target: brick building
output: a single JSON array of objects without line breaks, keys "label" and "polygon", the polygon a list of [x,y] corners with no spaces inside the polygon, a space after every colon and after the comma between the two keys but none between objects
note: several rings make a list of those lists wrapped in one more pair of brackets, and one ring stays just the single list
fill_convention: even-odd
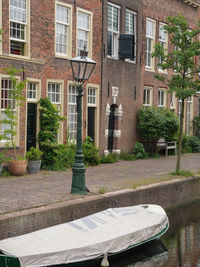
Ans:
[{"label": "brick building", "polygon": [[[140,102],[140,77],[141,73],[140,69],[142,36],[142,1],[123,0],[113,0],[112,1],[103,0],[103,35],[102,76],[102,88],[100,102],[101,100],[100,108],[101,112],[100,117],[100,147],[101,151],[107,153],[111,151],[119,153],[123,150],[131,151],[137,139],[136,132],[136,115]],[[128,59],[124,58],[123,54],[117,40],[123,38],[124,34],[134,35],[133,55]]]},{"label": "brick building", "polygon": [[[87,55],[98,63],[88,83],[84,85],[85,89],[83,100],[83,109],[84,135],[88,134],[88,131],[93,131],[96,139],[98,138],[97,127],[99,92],[100,92],[101,48],[101,25],[102,21],[101,4],[100,0],[86,0],[88,1],[74,0],[33,0],[0,0],[0,26],[3,30],[2,40],[0,50],[0,70],[1,100],[0,117],[3,118],[6,105],[9,95],[9,90],[10,84],[8,78],[5,74],[3,68],[13,66],[17,68],[22,68],[23,72],[19,75],[19,79],[26,79],[27,83],[24,92],[26,100],[20,110],[16,110],[18,115],[17,138],[17,143],[22,154],[31,146],[35,146],[37,134],[39,130],[39,121],[38,100],[42,97],[49,97],[53,104],[57,106],[61,115],[66,116],[68,119],[61,123],[60,126],[58,139],[59,143],[66,143],[67,134],[72,140],[76,134],[76,90],[73,81],[70,64],[68,59],[77,56],[84,45],[90,54]],[[92,121],[88,120],[89,116],[97,116]],[[1,141],[0,146],[5,148],[5,142]],[[7,126],[2,124],[1,130],[2,132]]]},{"label": "brick building", "polygon": [[[154,105],[152,106],[166,107],[174,111],[177,115],[179,117],[181,110],[181,102],[175,98],[175,95],[167,93],[168,88],[161,82],[153,77],[157,74],[170,75],[170,71],[164,71],[157,67],[157,59],[151,57],[153,50],[154,43],[161,42],[165,48],[170,48],[170,43],[167,34],[163,31],[162,26],[167,22],[166,20],[167,16],[176,16],[179,12],[188,20],[189,28],[194,29],[197,25],[199,18],[199,11],[200,1],[180,0],[171,0],[167,1],[161,0],[143,0],[143,22],[144,28],[142,40],[143,41],[141,79],[141,105],[148,106]],[[199,96],[198,96],[187,99],[185,105],[185,118],[184,129],[186,134],[192,134],[192,120],[195,115],[199,115]],[[200,59],[195,58],[197,65],[199,60]]]},{"label": "brick building", "polygon": [[[171,0],[167,1],[161,0],[75,0],[0,0],[0,26],[3,30],[2,39],[0,46],[0,71],[1,99],[0,118],[3,118],[10,85],[8,78],[3,68],[14,66],[23,70],[18,79],[26,79],[27,83],[24,92],[26,100],[20,110],[16,110],[18,116],[17,139],[19,149],[22,154],[31,146],[36,146],[36,139],[39,128],[39,109],[38,100],[42,97],[49,97],[53,104],[57,106],[61,114],[68,119],[61,123],[58,138],[59,143],[67,143],[67,137],[73,140],[76,136],[76,89],[74,85],[69,62],[69,58],[76,56],[85,45],[89,52],[88,56],[98,63],[89,81],[85,86],[83,101],[83,136],[90,135],[100,149],[101,154],[111,151],[118,153],[123,150],[131,151],[138,138],[136,130],[136,113],[142,105],[149,106],[151,105],[170,108],[179,115],[179,102],[171,95],[167,94],[167,88],[153,77],[158,73],[163,73],[157,67],[155,59],[150,58],[155,41],[160,41],[166,46],[170,45],[166,36],[162,31],[162,25],[166,23],[166,17],[177,15],[179,11],[188,19],[191,30],[195,27],[198,20],[200,4],[198,0]],[[193,116],[199,114],[199,96],[187,100],[185,119],[185,130],[187,134],[192,134],[191,123]],[[126,39],[128,35],[134,37],[131,41]],[[0,148],[5,147],[5,142],[1,141]],[[1,124],[1,132],[5,129],[6,125]],[[123,47],[128,47],[129,56]],[[171,75],[166,72],[162,75]]]}]

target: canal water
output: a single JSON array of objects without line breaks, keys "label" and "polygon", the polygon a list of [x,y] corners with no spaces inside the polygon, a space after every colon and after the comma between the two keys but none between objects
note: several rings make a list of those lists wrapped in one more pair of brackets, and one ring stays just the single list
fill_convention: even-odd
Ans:
[{"label": "canal water", "polygon": [[[162,238],[160,244],[151,244],[151,250],[147,249],[143,249],[143,251],[139,251],[134,255],[126,256],[110,264],[110,267],[177,267],[200,267],[200,201],[192,204],[179,207],[167,210],[167,212],[169,219],[170,227],[168,231]],[[139,258],[136,263],[135,257],[137,255]]]}]

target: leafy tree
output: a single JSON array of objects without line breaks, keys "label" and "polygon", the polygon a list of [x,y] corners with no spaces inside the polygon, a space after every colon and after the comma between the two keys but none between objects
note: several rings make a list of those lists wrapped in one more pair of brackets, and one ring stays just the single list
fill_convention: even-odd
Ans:
[{"label": "leafy tree", "polygon": [[170,141],[170,140],[174,139],[174,136],[177,132],[179,127],[179,123],[177,118],[174,114],[174,113],[169,110],[164,108],[148,107],[144,107],[139,110],[139,111],[137,115],[137,127],[140,137],[141,141],[144,143],[145,147],[146,150],[150,152],[156,152],[157,144],[157,142],[160,137],[164,137],[165,139]]},{"label": "leafy tree", "polygon": [[169,92],[175,92],[175,96],[182,101],[180,119],[180,130],[178,138],[178,148],[176,168],[176,172],[180,172],[180,164],[182,144],[183,132],[184,119],[185,103],[185,99],[193,96],[196,92],[200,90],[200,81],[197,74],[199,71],[196,66],[194,58],[200,55],[200,43],[197,39],[197,37],[200,32],[200,23],[198,24],[196,29],[193,30],[189,29],[188,23],[186,19],[180,13],[178,16],[172,17],[167,17],[168,24],[164,26],[164,30],[168,33],[169,39],[174,49],[166,49],[159,43],[155,45],[155,50],[152,56],[154,57],[158,57],[159,61],[158,65],[164,70],[168,69],[173,71],[172,75],[156,75],[156,78],[166,83],[169,88]]}]

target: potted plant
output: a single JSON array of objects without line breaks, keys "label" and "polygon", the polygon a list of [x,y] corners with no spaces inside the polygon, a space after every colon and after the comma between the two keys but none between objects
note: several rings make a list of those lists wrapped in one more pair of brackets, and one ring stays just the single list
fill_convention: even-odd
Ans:
[{"label": "potted plant", "polygon": [[6,126],[4,131],[3,132],[0,137],[0,139],[4,141],[7,148],[11,149],[13,151],[13,155],[11,159],[11,160],[8,161],[8,170],[10,174],[15,175],[24,175],[26,171],[27,163],[27,162],[21,155],[17,155],[17,139],[16,135],[17,135],[16,129],[17,125],[17,111],[20,105],[21,105],[21,101],[24,100],[23,94],[23,90],[25,86],[25,81],[19,81],[16,76],[16,74],[21,70],[18,70],[14,68],[9,68],[11,69],[5,69],[6,73],[9,75],[9,79],[11,82],[11,88],[9,88],[8,94],[8,99],[5,104],[4,116],[0,123],[5,125]]},{"label": "potted plant", "polygon": [[43,152],[36,148],[32,147],[31,147],[29,151],[26,154],[26,158],[28,161],[28,171],[30,174],[37,173],[39,172],[41,165],[41,157],[43,153]]}]

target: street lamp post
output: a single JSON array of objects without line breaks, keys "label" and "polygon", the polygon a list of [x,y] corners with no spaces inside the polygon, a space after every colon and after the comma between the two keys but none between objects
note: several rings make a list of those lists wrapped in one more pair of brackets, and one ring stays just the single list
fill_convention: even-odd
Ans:
[{"label": "street lamp post", "polygon": [[74,194],[79,194],[83,195],[87,193],[85,182],[85,171],[86,169],[83,161],[82,140],[82,106],[83,86],[84,82],[88,80],[90,77],[95,67],[96,63],[96,62],[91,59],[90,60],[87,56],[87,50],[86,52],[85,50],[80,52],[80,56],[70,59],[70,62],[74,79],[75,79],[77,88],[77,143],[75,161],[75,162],[72,168],[72,180],[71,193]]}]

